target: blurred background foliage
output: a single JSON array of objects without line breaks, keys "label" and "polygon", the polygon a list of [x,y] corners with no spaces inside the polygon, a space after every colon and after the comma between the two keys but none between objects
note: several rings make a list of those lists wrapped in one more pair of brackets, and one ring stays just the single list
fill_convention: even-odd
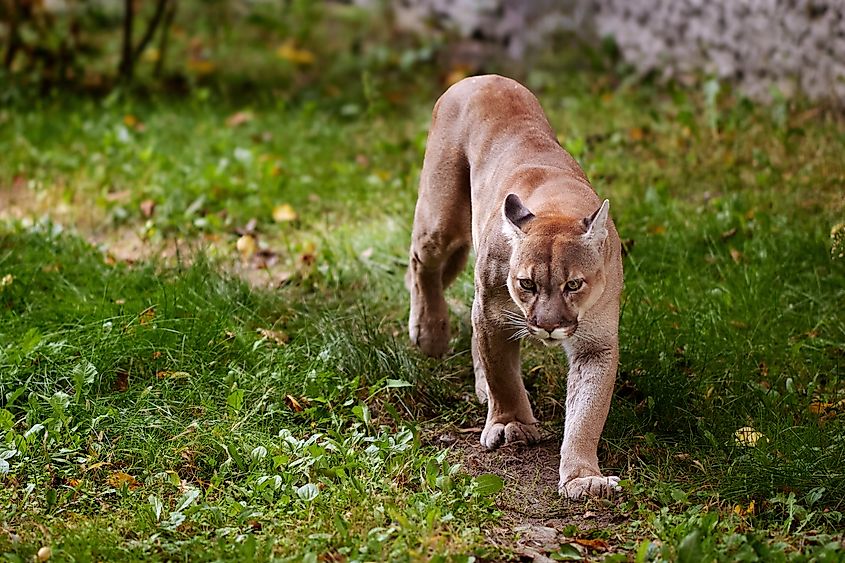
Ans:
[{"label": "blurred background foliage", "polygon": [[0,44],[2,48],[1,80],[14,87],[4,89],[3,96],[23,95],[21,88],[38,87],[41,92],[74,89],[106,94],[117,87],[176,93],[205,87],[234,96],[269,93],[277,97],[373,102],[373,92],[381,92],[387,104],[397,104],[433,76],[448,84],[470,73],[499,70],[518,77],[540,61],[554,61],[563,47],[576,47],[582,62],[621,64],[638,77],[670,78],[688,83],[704,76],[737,85],[744,96],[771,101],[781,95],[801,93],[818,100],[845,100],[845,6],[833,1],[796,2],[785,0],[751,2],[683,0],[536,0],[529,2],[498,0],[3,0],[0,4]]}]

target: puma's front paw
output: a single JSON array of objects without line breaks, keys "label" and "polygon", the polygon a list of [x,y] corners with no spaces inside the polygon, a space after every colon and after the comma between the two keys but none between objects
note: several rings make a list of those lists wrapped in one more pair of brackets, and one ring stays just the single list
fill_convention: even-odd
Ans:
[{"label": "puma's front paw", "polygon": [[533,444],[539,442],[541,437],[539,428],[537,424],[527,424],[517,421],[513,421],[506,423],[493,423],[488,421],[481,435],[481,444],[487,449],[492,450],[497,448],[506,443],[512,443],[519,442],[529,444]]},{"label": "puma's front paw", "polygon": [[604,476],[596,475],[594,476],[580,477],[574,478],[565,483],[559,484],[559,493],[572,500],[579,500],[588,496],[604,498],[612,497],[617,492],[622,490],[619,484],[620,480],[618,476]]}]

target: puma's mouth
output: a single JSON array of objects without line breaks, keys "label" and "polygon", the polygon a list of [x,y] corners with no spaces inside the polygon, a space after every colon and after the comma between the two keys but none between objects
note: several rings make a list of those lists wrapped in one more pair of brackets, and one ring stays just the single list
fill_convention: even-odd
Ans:
[{"label": "puma's mouth", "polygon": [[558,343],[572,336],[575,332],[577,328],[577,323],[566,327],[558,327],[550,332],[545,329],[537,327],[529,327],[530,333],[546,345],[550,345]]}]

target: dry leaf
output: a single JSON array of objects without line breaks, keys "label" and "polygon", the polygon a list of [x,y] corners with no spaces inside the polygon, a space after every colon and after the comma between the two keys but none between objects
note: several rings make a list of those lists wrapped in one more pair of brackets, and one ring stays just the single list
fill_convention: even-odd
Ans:
[{"label": "dry leaf", "polygon": [[258,329],[257,332],[267,339],[272,341],[281,346],[285,344],[289,341],[289,336],[285,333],[281,331],[276,330],[262,329]]},{"label": "dry leaf", "polygon": [[726,240],[731,238],[735,236],[738,232],[736,227],[735,227],[721,233],[720,237],[722,240]]},{"label": "dry leaf", "polygon": [[729,251],[731,257],[734,262],[734,263],[738,263],[742,260],[743,256],[742,252],[732,247]]},{"label": "dry leaf", "polygon": [[174,379],[185,379],[190,377],[190,373],[183,371],[161,370],[156,372],[156,377],[159,379],[165,379],[169,378]]},{"label": "dry leaf", "polygon": [[144,199],[140,204],[140,208],[142,215],[146,218],[151,218],[154,213],[156,205],[155,201],[151,199]]},{"label": "dry leaf", "polygon": [[154,305],[146,309],[140,313],[139,318],[139,323],[142,325],[146,325],[150,323],[154,320],[156,315]]},{"label": "dry leaf", "polygon": [[135,477],[127,473],[120,471],[114,471],[107,479],[107,483],[111,486],[117,489],[122,488],[125,484],[130,490],[134,490],[142,485],[138,482]]},{"label": "dry leaf", "polygon": [[457,65],[451,69],[444,79],[444,86],[450,86],[456,83],[465,78],[469,75],[470,71],[469,67],[465,65]]},{"label": "dry leaf", "polygon": [[599,539],[582,539],[576,538],[574,542],[595,551],[605,551],[608,549],[608,545],[606,541]]},{"label": "dry leaf", "polygon": [[752,427],[748,426],[739,429],[735,433],[736,444],[747,447],[754,447],[759,440],[764,435]]},{"label": "dry leaf", "polygon": [[833,404],[828,402],[814,401],[809,405],[809,410],[812,414],[819,415],[823,415],[827,413],[833,406]]},{"label": "dry leaf", "polygon": [[290,395],[286,395],[285,400],[289,407],[296,412],[302,412],[303,408],[301,404],[294,397]]},{"label": "dry leaf", "polygon": [[207,75],[213,73],[215,69],[215,64],[211,61],[207,59],[197,58],[190,58],[187,64],[188,69],[192,72],[199,75]]},{"label": "dry leaf", "polygon": [[288,39],[276,50],[276,54],[279,58],[298,65],[309,65],[314,63],[315,57],[313,53],[305,49],[301,49],[297,47],[292,39]]},{"label": "dry leaf", "polygon": [[15,277],[11,274],[7,274],[0,278],[0,288],[3,288],[9,286],[13,283]]},{"label": "dry leaf", "polygon": [[227,118],[225,122],[226,126],[231,127],[236,127],[244,124],[251,121],[255,118],[254,113],[250,111],[238,111]]},{"label": "dry leaf", "polygon": [[126,203],[130,199],[132,194],[131,190],[126,189],[114,192],[109,192],[104,196],[107,201],[113,203]]},{"label": "dry leaf", "polygon": [[122,392],[126,391],[129,387],[128,376],[128,372],[124,370],[120,370],[116,372],[116,378],[114,383],[114,387],[117,391]]},{"label": "dry leaf", "polygon": [[288,222],[297,220],[298,214],[290,204],[281,204],[274,207],[272,211],[272,216],[275,222],[279,223],[284,222]]},{"label": "dry leaf", "polygon": [[257,243],[255,238],[250,235],[243,235],[237,240],[236,247],[242,258],[246,260],[252,256],[257,251]]},{"label": "dry leaf", "polygon": [[631,140],[637,142],[643,140],[645,136],[643,129],[639,127],[633,127],[628,130],[628,135]]},{"label": "dry leaf", "polygon": [[138,118],[131,114],[126,114],[123,118],[123,122],[126,126],[130,128],[134,128],[139,123]]},{"label": "dry leaf", "polygon": [[648,227],[648,232],[651,234],[657,235],[661,235],[665,233],[666,231],[666,227],[662,225],[653,225]]}]

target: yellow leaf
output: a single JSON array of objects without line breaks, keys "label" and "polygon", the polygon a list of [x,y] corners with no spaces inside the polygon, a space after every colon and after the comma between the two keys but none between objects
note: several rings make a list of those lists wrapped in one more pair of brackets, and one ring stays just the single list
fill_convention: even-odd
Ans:
[{"label": "yellow leaf", "polygon": [[752,427],[748,426],[739,429],[735,433],[736,443],[743,446],[750,447],[754,447],[759,440],[764,435]]},{"label": "yellow leaf", "polygon": [[160,51],[156,48],[147,48],[144,52],[143,57],[146,61],[151,62],[157,62],[160,58]]},{"label": "yellow leaf", "polygon": [[450,86],[456,83],[465,78],[469,75],[470,70],[467,66],[463,65],[459,65],[454,67],[453,67],[444,79],[445,86]]},{"label": "yellow leaf", "polygon": [[314,63],[315,59],[315,55],[311,52],[307,50],[298,48],[292,39],[287,39],[276,51],[277,57],[292,63],[302,65],[309,65]]},{"label": "yellow leaf", "polygon": [[127,127],[132,128],[136,127],[138,123],[138,121],[137,117],[131,114],[126,114],[123,118],[123,122]]},{"label": "yellow leaf", "polygon": [[142,485],[131,475],[121,471],[115,471],[108,477],[107,482],[110,485],[115,488],[120,488],[125,485],[130,489],[136,489]]},{"label": "yellow leaf", "polygon": [[821,415],[825,414],[833,407],[832,403],[826,402],[817,401],[813,401],[809,406],[809,411],[813,414],[817,415]]},{"label": "yellow leaf", "polygon": [[11,274],[7,274],[0,278],[0,288],[7,287],[5,286],[10,286],[13,282],[15,277]]},{"label": "yellow leaf", "polygon": [[290,337],[285,333],[281,331],[265,329],[258,329],[258,333],[269,340],[273,341],[279,345],[283,345],[287,343]]},{"label": "yellow leaf", "polygon": [[215,65],[212,61],[204,59],[190,59],[187,64],[189,70],[199,75],[207,75],[213,73],[215,69]]},{"label": "yellow leaf", "polygon": [[282,222],[288,222],[297,220],[298,214],[290,204],[281,204],[274,207],[272,211],[272,216],[275,222],[281,223]]},{"label": "yellow leaf", "polygon": [[243,235],[237,240],[236,247],[242,258],[247,259],[254,255],[257,249],[257,243],[254,237],[250,235]]}]

